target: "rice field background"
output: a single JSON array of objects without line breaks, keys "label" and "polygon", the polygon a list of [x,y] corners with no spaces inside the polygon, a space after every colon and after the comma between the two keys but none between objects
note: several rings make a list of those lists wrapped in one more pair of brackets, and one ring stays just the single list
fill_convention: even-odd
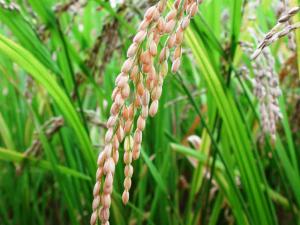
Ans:
[{"label": "rice field background", "polygon": [[[6,1],[0,0],[0,225],[98,224],[125,225],[217,225],[229,224],[248,225],[300,225],[300,172],[299,168],[300,150],[300,61],[299,2],[295,0],[187,0],[167,1],[137,0],[115,1],[89,0],[24,0]],[[170,57],[160,56],[167,45]],[[147,21],[147,28],[139,27],[140,21]],[[138,71],[138,79],[132,72],[134,64]],[[153,67],[155,76],[153,82],[149,72]],[[109,146],[113,146],[111,155],[103,157],[109,150]],[[107,187],[111,175],[114,183]],[[131,102],[136,108],[131,115]],[[160,28],[160,42],[156,40]],[[164,6],[164,11],[154,11]],[[152,67],[148,71],[148,59]],[[119,133],[120,126],[125,133]],[[175,32],[174,41],[170,40]]]}]

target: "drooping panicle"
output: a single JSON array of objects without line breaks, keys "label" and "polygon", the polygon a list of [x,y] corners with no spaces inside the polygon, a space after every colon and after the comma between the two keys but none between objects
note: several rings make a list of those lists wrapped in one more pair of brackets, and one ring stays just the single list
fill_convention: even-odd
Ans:
[{"label": "drooping panicle", "polygon": [[[111,196],[113,189],[113,182],[116,164],[119,162],[119,149],[123,144],[124,152],[123,161],[125,165],[124,173],[125,177],[124,182],[124,191],[122,195],[123,204],[126,204],[129,200],[129,194],[132,181],[133,170],[132,161],[138,159],[140,155],[143,134],[148,116],[153,116],[158,112],[159,100],[162,94],[164,79],[168,72],[168,62],[171,51],[172,53],[172,70],[174,73],[179,70],[182,52],[182,47],[184,32],[190,23],[191,18],[197,13],[201,0],[176,0],[170,10],[165,13],[166,9],[166,0],[161,0],[155,5],[146,10],[144,17],[132,42],[127,51],[127,58],[121,68],[121,72],[116,78],[115,83],[115,87],[112,94],[112,103],[110,111],[110,116],[107,122],[107,130],[104,139],[105,145],[98,158],[98,167],[96,175],[96,182],[93,193],[94,197],[93,204],[93,212],[91,217],[90,224],[95,225],[99,219],[102,225],[109,225],[109,211],[111,204]],[[160,43],[162,36],[167,36],[165,43]],[[163,45],[162,49],[158,46]]]}]

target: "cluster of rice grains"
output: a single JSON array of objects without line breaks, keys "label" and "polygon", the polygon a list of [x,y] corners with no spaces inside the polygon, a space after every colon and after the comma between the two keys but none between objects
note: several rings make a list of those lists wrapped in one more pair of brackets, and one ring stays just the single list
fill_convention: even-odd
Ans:
[{"label": "cluster of rice grains", "polygon": [[300,28],[300,22],[298,22],[293,24],[289,24],[291,18],[295,15],[300,11],[300,7],[294,7],[292,8],[286,12],[282,13],[282,14],[278,20],[276,25],[269,31],[259,45],[255,52],[253,53],[251,57],[252,59],[256,59],[261,53],[264,48],[270,45],[279,39],[286,36],[296,29]]},{"label": "cluster of rice grains", "polygon": [[[261,118],[262,130],[262,134],[261,139],[262,141],[265,134],[270,134],[272,140],[274,141],[276,137],[276,124],[278,120],[282,117],[279,106],[278,98],[281,94],[281,90],[279,84],[278,76],[275,70],[275,62],[269,48],[264,48],[260,57],[261,58],[252,61],[252,66],[255,77],[251,78],[248,76],[249,70],[245,67],[242,68],[243,75],[251,82],[254,88],[254,94],[259,102],[259,110]],[[242,41],[241,46],[245,52],[250,56],[253,51],[253,46],[251,43],[243,42]],[[257,33],[253,34],[257,36]]]},{"label": "cluster of rice grains", "polygon": [[[125,170],[124,191],[122,197],[123,203],[126,204],[129,199],[129,192],[131,185],[131,178],[133,174],[132,160],[138,159],[140,154],[142,135],[148,115],[152,117],[157,113],[164,79],[168,71],[168,63],[169,55],[172,54],[172,72],[175,73],[179,70],[181,58],[181,48],[184,31],[188,27],[190,20],[198,11],[198,6],[203,0],[176,0],[173,5],[171,10],[166,13],[166,0],[161,0],[155,5],[151,7],[147,10],[130,47],[127,52],[127,59],[124,63],[121,69],[121,73],[117,76],[115,84],[116,86],[112,95],[113,103],[111,107],[110,116],[107,122],[107,131],[105,137],[105,146],[98,158],[98,168],[96,174],[96,182],[93,193],[94,197],[92,206],[93,210],[90,222],[91,225],[95,225],[99,219],[103,225],[109,225],[109,211],[111,203],[111,196],[113,189],[113,182],[115,167],[119,159],[119,151],[120,144],[124,143],[124,155],[123,160],[125,164]],[[164,35],[165,43],[159,43]],[[158,48],[159,44],[163,46],[160,52]]]},{"label": "cluster of rice grains", "polygon": [[[300,11],[300,7],[295,7],[288,10],[284,7],[276,24],[262,39],[255,51],[253,51],[253,45],[246,42],[241,43],[241,47],[243,48],[247,55],[251,55],[252,61],[253,71],[256,76],[252,79],[247,77],[252,83],[254,87],[254,94],[257,98],[259,100],[261,121],[262,125],[262,137],[266,134],[270,134],[272,140],[275,141],[276,137],[276,123],[282,116],[279,106],[278,98],[281,94],[278,77],[275,70],[275,62],[268,46],[269,46],[280,38],[287,36],[294,30],[299,28],[300,22],[291,24],[291,18]],[[260,32],[249,28],[249,32],[256,41],[256,37],[260,36]],[[289,37],[289,42],[292,40]]]},{"label": "cluster of rice grains", "polygon": [[[273,57],[268,46],[280,38],[287,36],[288,38],[288,47],[293,51],[295,51],[295,46],[296,46],[294,38],[292,31],[299,28],[300,23],[291,24],[291,19],[294,15],[298,13],[300,9],[300,7],[296,7],[286,10],[286,6],[284,6],[278,20],[276,25],[267,33],[252,56],[252,58],[257,60],[253,60],[253,68],[256,75],[255,79],[253,80],[254,88],[254,93],[260,102],[260,112],[262,124],[263,133],[269,133],[273,141],[275,140],[276,136],[276,123],[282,116],[278,103],[278,98],[281,94],[281,90],[279,84],[278,76],[275,71],[275,62]],[[256,58],[262,53],[262,58],[258,59]]]},{"label": "cluster of rice grains", "polygon": [[273,58],[269,49],[264,49],[262,53],[264,57],[259,61],[257,60],[253,62],[253,68],[256,75],[254,81],[253,79],[254,93],[255,95],[260,102],[260,112],[262,124],[263,134],[269,133],[274,141],[276,137],[276,122],[282,117],[279,106],[278,98],[281,94],[281,90],[279,84],[278,76],[275,71],[275,63]]}]

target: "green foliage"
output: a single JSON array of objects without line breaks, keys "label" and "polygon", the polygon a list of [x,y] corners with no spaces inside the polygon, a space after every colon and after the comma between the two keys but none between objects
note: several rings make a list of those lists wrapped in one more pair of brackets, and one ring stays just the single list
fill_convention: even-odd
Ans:
[{"label": "green foliage", "polygon": [[[122,203],[121,194],[123,190],[124,166],[120,164],[116,167],[112,208],[111,224],[168,224],[172,225],[221,224],[257,225],[300,224],[300,190],[299,155],[300,137],[299,127],[291,118],[297,108],[290,92],[299,98],[299,75],[296,79],[290,71],[282,81],[283,97],[279,100],[283,118],[278,126],[277,142],[273,144],[267,136],[261,144],[261,128],[258,113],[258,104],[252,94],[251,84],[239,75],[239,68],[244,65],[248,66],[253,76],[248,55],[243,54],[238,41],[252,39],[246,29],[255,25],[266,31],[276,23],[276,14],[270,1],[263,0],[257,14],[258,24],[254,25],[247,20],[247,3],[241,0],[209,0],[204,2],[185,35],[183,62],[179,74],[169,74],[165,81],[158,114],[148,121],[143,137],[143,146],[140,160],[134,163],[133,185],[129,204],[125,207]],[[92,191],[95,178],[97,156],[103,145],[105,129],[103,124],[108,117],[114,81],[125,58],[125,53],[144,9],[130,0],[127,5],[114,8],[107,2],[89,1],[74,15],[72,10],[55,12],[54,7],[67,1],[45,0],[18,1],[21,10],[10,9],[0,6],[0,189],[0,224],[10,225],[15,224],[87,224],[92,210]],[[290,57],[285,38],[271,48],[277,64],[277,73],[282,70],[281,57]],[[47,120],[62,115],[63,126],[50,135]],[[186,139],[192,135],[197,135],[201,140],[199,146],[193,146]],[[228,20],[224,20],[224,13],[228,13]],[[120,148],[120,162],[124,151]],[[297,66],[297,59],[292,66]]]}]

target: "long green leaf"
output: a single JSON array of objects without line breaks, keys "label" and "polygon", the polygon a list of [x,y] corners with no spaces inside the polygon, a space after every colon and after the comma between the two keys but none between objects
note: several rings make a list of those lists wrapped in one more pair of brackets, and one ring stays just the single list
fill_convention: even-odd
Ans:
[{"label": "long green leaf", "polygon": [[[25,156],[24,154],[14,151],[15,150],[5,149],[0,147],[0,159],[6,161],[17,163],[24,163],[25,165],[29,164],[28,165],[36,167],[45,170],[49,171],[53,171],[53,167],[52,167],[51,163],[45,160],[40,160],[30,156]],[[90,181],[91,179],[90,177],[84,174],[64,166],[58,165],[57,164],[57,168],[60,173],[64,175],[71,176],[85,180]]]},{"label": "long green leaf", "polygon": [[74,130],[81,148],[82,153],[85,158],[90,174],[94,173],[96,167],[95,160],[91,143],[87,134],[83,126],[77,113],[69,99],[62,90],[56,81],[54,77],[33,55],[29,52],[17,44],[0,34],[0,52],[14,61],[22,67],[47,90],[49,94],[50,94],[68,122]]}]

